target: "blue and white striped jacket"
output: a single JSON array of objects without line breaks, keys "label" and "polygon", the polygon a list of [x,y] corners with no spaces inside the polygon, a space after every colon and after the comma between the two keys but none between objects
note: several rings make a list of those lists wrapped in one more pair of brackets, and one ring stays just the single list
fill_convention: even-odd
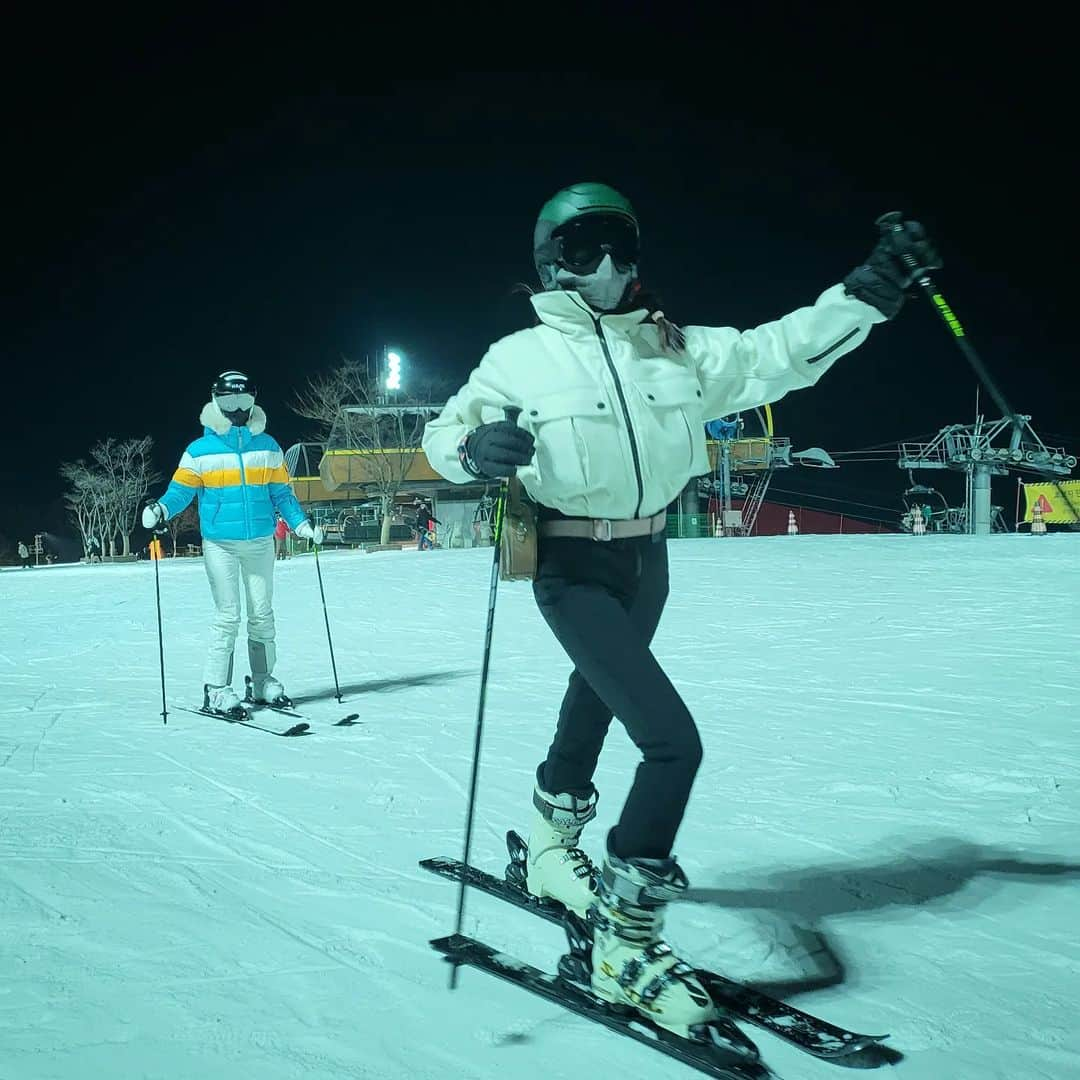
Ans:
[{"label": "blue and white striped jacket", "polygon": [[199,504],[200,528],[204,539],[223,541],[256,539],[271,536],[275,526],[275,508],[293,530],[308,517],[289,487],[289,477],[280,446],[265,432],[266,415],[258,406],[254,407],[249,423],[242,427],[232,426],[211,401],[202,410],[200,420],[204,426],[204,435],[191,443],[185,451],[166,491],[159,501],[171,518],[182,512],[197,495]]}]

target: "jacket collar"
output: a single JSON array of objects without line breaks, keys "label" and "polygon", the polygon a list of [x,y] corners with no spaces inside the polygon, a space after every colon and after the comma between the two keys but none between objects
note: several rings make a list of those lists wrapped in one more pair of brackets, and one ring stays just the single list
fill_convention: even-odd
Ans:
[{"label": "jacket collar", "polygon": [[564,290],[553,290],[534,294],[529,298],[542,323],[562,332],[574,334],[585,332],[595,334],[599,320],[605,328],[618,332],[629,333],[648,318],[648,312],[642,308],[619,314],[600,313],[592,310],[576,291]]},{"label": "jacket collar", "polygon": [[[202,409],[199,418],[205,429],[223,438],[228,435],[233,426],[228,419],[222,414],[215,401],[211,400]],[[252,436],[260,434],[265,431],[267,420],[265,412],[256,404],[245,428]]]}]

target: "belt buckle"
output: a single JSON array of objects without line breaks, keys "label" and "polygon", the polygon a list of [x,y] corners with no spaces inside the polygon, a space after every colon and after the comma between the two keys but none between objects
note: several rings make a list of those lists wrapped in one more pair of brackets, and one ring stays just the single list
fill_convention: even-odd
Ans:
[{"label": "belt buckle", "polygon": [[593,527],[592,532],[592,539],[595,541],[602,541],[604,542],[613,540],[613,522],[609,519],[594,519],[592,523]]}]

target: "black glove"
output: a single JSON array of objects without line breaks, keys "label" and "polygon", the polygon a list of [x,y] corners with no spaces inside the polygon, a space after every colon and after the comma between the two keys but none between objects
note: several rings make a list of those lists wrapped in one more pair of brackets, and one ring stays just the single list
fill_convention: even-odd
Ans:
[{"label": "black glove", "polygon": [[889,319],[894,318],[903,305],[906,292],[917,279],[931,270],[940,269],[944,264],[920,223],[913,221],[904,221],[900,231],[888,231],[883,235],[865,263],[854,270],[844,279],[845,290],[850,295],[875,307]]},{"label": "black glove", "polygon": [[535,441],[532,434],[508,420],[480,425],[468,435],[461,446],[461,459],[465,469],[480,478],[497,478],[513,476],[518,466],[527,465],[533,457]]}]

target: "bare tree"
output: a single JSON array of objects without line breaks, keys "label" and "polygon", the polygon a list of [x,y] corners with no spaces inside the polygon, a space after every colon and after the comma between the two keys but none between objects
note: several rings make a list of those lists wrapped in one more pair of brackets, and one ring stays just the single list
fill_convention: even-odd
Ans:
[{"label": "bare tree", "polygon": [[91,461],[80,460],[60,465],[60,475],[68,486],[65,501],[80,530],[86,552],[91,538],[99,540],[102,553],[117,554],[117,536],[122,537],[122,553],[130,555],[130,538],[149,487],[161,478],[151,459],[153,440],[149,436],[121,441],[111,437],[94,445],[90,452]]},{"label": "bare tree", "polygon": [[150,487],[161,479],[161,475],[154,465],[151,457],[153,445],[152,436],[124,440],[120,440],[110,437],[94,445],[90,452],[101,473],[109,482],[111,493],[108,510],[110,553],[115,554],[115,539],[118,534],[122,539],[122,555],[130,555],[130,537],[137,524],[142,506]]},{"label": "bare tree", "polygon": [[[87,465],[84,460],[60,464],[60,475],[68,486],[64,498],[70,513],[77,523],[82,539],[85,554],[89,554],[89,542],[92,538],[97,540],[103,554],[106,549],[106,538],[110,536],[112,495],[109,478],[99,469]],[[115,535],[114,530],[110,542],[114,545]]]},{"label": "bare tree", "polygon": [[389,538],[396,496],[409,472],[419,449],[424,427],[433,410],[430,398],[399,394],[385,395],[363,365],[345,359],[338,367],[309,379],[307,389],[300,392],[291,408],[299,415],[314,422],[318,430],[316,436],[329,449],[345,449],[358,452],[363,458],[362,476],[364,485],[379,498],[382,517],[380,543],[387,544]]},{"label": "bare tree", "polygon": [[177,537],[182,533],[199,532],[199,519],[197,503],[193,501],[180,514],[166,520],[166,526],[172,541],[173,557],[177,555]]}]

